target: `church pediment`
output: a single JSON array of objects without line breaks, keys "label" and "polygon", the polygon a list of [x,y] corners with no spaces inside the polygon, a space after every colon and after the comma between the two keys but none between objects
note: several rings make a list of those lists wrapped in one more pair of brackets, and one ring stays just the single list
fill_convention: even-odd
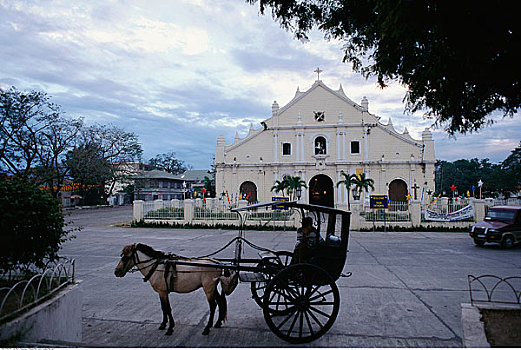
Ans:
[{"label": "church pediment", "polygon": [[375,122],[379,119],[367,112],[367,105],[358,104],[346,96],[341,85],[338,90],[334,90],[325,85],[321,80],[317,80],[307,91],[302,92],[297,87],[297,92],[292,100],[278,111],[278,126],[285,126],[301,125],[306,126],[315,126],[336,124],[343,123],[361,123],[363,111],[368,118],[373,118]]}]

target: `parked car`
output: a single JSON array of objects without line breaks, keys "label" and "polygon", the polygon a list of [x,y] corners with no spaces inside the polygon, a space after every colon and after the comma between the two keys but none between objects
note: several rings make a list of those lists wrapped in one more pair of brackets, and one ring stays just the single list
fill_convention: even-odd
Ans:
[{"label": "parked car", "polygon": [[515,244],[521,242],[521,206],[497,206],[489,208],[484,220],[471,226],[469,234],[473,239],[476,245],[481,246],[485,243],[499,243],[506,248],[510,248]]}]

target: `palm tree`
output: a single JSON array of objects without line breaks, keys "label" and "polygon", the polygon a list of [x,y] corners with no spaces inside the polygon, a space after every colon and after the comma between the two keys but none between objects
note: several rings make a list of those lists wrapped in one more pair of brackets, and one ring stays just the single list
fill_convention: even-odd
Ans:
[{"label": "palm tree", "polygon": [[284,179],[287,183],[287,189],[290,195],[290,200],[294,200],[294,197],[298,190],[300,190],[302,187],[307,188],[307,186],[305,182],[298,176],[289,176]]},{"label": "palm tree", "polygon": [[343,175],[344,179],[344,180],[339,181],[336,186],[338,187],[342,184],[346,187],[347,191],[348,208],[350,211],[350,189],[355,183],[355,179],[358,177],[356,176],[357,175],[345,173],[342,169],[341,174],[342,177]]},{"label": "palm tree", "polygon": [[282,192],[283,197],[284,196],[284,192],[288,187],[288,183],[286,180],[286,178],[285,177],[282,181],[276,180],[274,185],[272,186],[271,191],[273,191],[276,193]]},{"label": "palm tree", "polygon": [[370,187],[373,191],[375,190],[374,185],[374,180],[370,178],[366,178],[366,177],[365,173],[361,173],[359,176],[355,176],[354,183],[357,190],[360,196],[362,195],[363,191],[364,190],[368,191]]}]

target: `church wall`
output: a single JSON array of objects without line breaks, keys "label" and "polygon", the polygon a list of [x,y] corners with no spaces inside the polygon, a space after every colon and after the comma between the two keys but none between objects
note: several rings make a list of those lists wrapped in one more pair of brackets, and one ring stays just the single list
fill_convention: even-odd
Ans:
[{"label": "church wall", "polygon": [[[216,189],[218,193],[227,190],[231,199],[237,197],[242,182],[251,181],[257,186],[258,201],[269,201],[275,194],[270,190],[276,180],[281,180],[285,175],[300,176],[309,186],[309,181],[315,176],[321,174],[329,176],[334,184],[334,199],[338,206],[347,202],[347,192],[343,186],[336,187],[337,182],[344,179],[340,176],[341,171],[353,174],[360,168],[376,182],[373,194],[388,194],[388,184],[395,179],[401,179],[407,184],[410,194],[414,196],[413,185],[418,185],[417,195],[420,200],[422,188],[434,190],[434,146],[430,132],[426,131],[422,134],[422,140],[413,140],[408,134],[397,133],[391,125],[387,126],[380,124],[378,118],[367,112],[347,98],[340,97],[343,93],[326,89],[318,80],[307,93],[297,92],[297,96],[279,111],[276,102],[273,107],[273,117],[266,120],[267,130],[250,130],[249,135],[242,139],[235,139],[232,145],[225,146],[223,138],[218,139],[216,151]],[[327,152],[325,156],[314,156],[314,139],[320,135],[327,139]],[[325,111],[325,122],[316,122],[313,111]],[[359,141],[360,150],[358,154],[351,154],[351,141]],[[282,151],[284,142],[291,143],[291,155],[283,155]],[[309,202],[308,190],[303,191],[302,201]],[[422,164],[422,144],[425,144],[424,163]],[[339,121],[339,112],[343,115]]]}]

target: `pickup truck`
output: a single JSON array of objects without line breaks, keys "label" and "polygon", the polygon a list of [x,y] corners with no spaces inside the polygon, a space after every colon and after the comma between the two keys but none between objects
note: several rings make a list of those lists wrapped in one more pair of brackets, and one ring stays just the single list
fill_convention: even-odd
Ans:
[{"label": "pickup truck", "polygon": [[476,245],[481,246],[487,243],[499,243],[505,248],[511,248],[513,245],[521,242],[521,206],[497,206],[489,208],[483,221],[477,223],[471,226],[469,234]]}]

